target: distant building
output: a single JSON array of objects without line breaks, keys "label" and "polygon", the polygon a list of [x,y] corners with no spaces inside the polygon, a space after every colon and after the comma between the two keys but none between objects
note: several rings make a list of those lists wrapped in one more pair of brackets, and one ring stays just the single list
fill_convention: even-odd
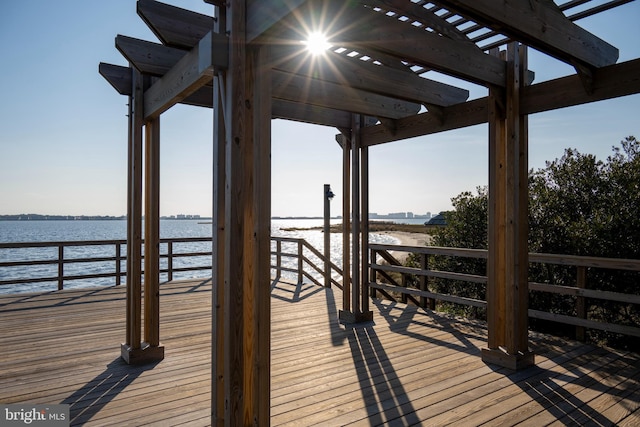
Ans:
[{"label": "distant building", "polygon": [[395,213],[390,213],[386,216],[389,218],[396,219],[406,219],[406,212],[397,212]]}]

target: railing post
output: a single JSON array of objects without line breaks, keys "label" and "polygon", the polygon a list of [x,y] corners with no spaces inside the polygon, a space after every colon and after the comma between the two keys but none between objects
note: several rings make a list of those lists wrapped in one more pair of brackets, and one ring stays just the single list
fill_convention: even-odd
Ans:
[{"label": "railing post", "polygon": [[[576,317],[582,319],[586,319],[587,312],[586,305],[585,297],[581,296],[577,296],[576,301]],[[586,267],[582,266],[577,266],[577,287],[580,289],[586,289]],[[586,338],[585,335],[585,328],[581,326],[576,326],[576,340],[584,342]]]},{"label": "railing post", "polygon": [[[377,265],[377,251],[374,249],[370,249],[370,282],[377,282],[376,270],[373,269],[373,266]],[[377,289],[373,288],[370,288],[371,296],[373,299],[377,298]]]},{"label": "railing post", "polygon": [[276,276],[278,279],[281,277],[282,265],[282,241],[277,239],[276,244]]},{"label": "railing post", "polygon": [[118,241],[115,245],[115,251],[116,263],[115,267],[116,273],[116,286],[122,285],[121,284],[121,245]]},{"label": "railing post", "polygon": [[[428,265],[427,258],[427,254],[420,254],[420,269],[424,272],[426,270]],[[419,287],[421,291],[427,291],[427,276],[423,275],[420,275],[419,280]],[[419,300],[421,308],[426,308],[430,303],[430,299],[427,298],[420,295]]]},{"label": "railing post", "polygon": [[302,239],[298,239],[298,283],[302,283],[303,279],[303,248]]},{"label": "railing post", "polygon": [[168,281],[172,281],[173,279],[173,243],[174,242],[170,241],[167,244],[167,260],[168,268],[167,266],[168,274]]},{"label": "railing post", "polygon": [[324,267],[324,279],[325,287],[331,288],[331,268],[330,264],[331,260],[330,235],[331,234],[330,227],[330,201],[334,196],[329,184],[325,184],[323,189],[324,209],[324,224],[323,228],[324,238],[324,254],[325,258]]},{"label": "railing post", "polygon": [[[405,273],[401,273],[401,286],[406,289],[407,287],[407,276]],[[408,302],[408,296],[407,294],[403,292],[401,295],[401,302],[405,304]]]},{"label": "railing post", "polygon": [[63,290],[64,276],[64,247],[61,243],[58,247],[58,290]]}]

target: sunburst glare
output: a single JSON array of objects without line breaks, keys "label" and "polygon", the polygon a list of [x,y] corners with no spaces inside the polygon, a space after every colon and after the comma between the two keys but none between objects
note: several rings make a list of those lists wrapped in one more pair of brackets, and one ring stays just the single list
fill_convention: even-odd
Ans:
[{"label": "sunburst glare", "polygon": [[325,34],[318,32],[312,32],[304,42],[309,52],[314,55],[319,55],[323,54],[326,50],[330,48],[331,46]]}]

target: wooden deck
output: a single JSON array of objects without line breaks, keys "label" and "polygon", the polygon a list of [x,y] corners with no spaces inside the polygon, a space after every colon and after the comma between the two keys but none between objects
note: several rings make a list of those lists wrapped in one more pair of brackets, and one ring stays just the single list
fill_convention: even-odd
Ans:
[{"label": "wooden deck", "polygon": [[[515,373],[483,364],[478,353],[487,340],[484,324],[462,321],[400,304],[377,301],[373,306],[375,322],[351,329],[336,322],[341,291],[279,282],[272,286],[272,372],[271,425],[465,425],[640,425],[640,355],[613,351],[539,335],[532,336],[537,366]],[[125,296],[123,287],[3,296],[0,300],[0,403],[69,403],[73,425],[209,425],[210,394],[210,281],[164,283],[161,295],[161,340],[166,347],[165,360],[153,366],[131,367],[120,361],[120,344],[124,337]]]}]

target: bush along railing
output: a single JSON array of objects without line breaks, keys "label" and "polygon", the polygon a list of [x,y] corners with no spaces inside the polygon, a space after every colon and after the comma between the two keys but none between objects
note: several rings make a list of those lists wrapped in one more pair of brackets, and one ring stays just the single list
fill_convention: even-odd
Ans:
[{"label": "bush along railing", "polygon": [[[334,277],[342,277],[342,270],[330,260],[326,259],[324,255],[305,240],[304,239],[283,237],[271,237],[272,247],[271,255],[272,261],[271,269],[275,271],[275,279],[279,280],[282,276],[282,272],[293,274],[299,284],[306,279],[319,286],[333,285],[342,290],[342,284]],[[325,265],[328,264],[331,276],[329,281],[324,280]]]},{"label": "bush along railing", "polygon": [[[593,270],[603,276],[603,271],[623,271],[636,275],[630,280],[635,280],[636,286],[640,277],[640,260],[634,260],[533,253],[529,255],[530,269],[544,269],[549,271],[555,268],[574,269],[572,283],[560,282],[542,283],[529,281],[530,294],[544,293],[548,296],[555,295],[565,297],[565,312],[547,311],[531,305],[528,311],[530,319],[557,322],[574,327],[576,339],[585,340],[585,329],[595,330],[635,337],[640,337],[640,292],[626,293],[600,289],[589,289],[588,272]],[[432,284],[436,282],[466,283],[469,287],[476,286],[486,287],[487,277],[483,275],[437,270],[430,266],[431,260],[438,256],[470,259],[485,263],[486,270],[487,250],[434,247],[416,247],[374,244],[370,244],[370,276],[369,285],[374,297],[376,291],[390,299],[403,302],[411,302],[420,306],[434,309],[436,300],[486,309],[486,301],[479,298],[471,298],[454,294],[434,291]],[[392,251],[412,254],[412,260],[419,260],[419,267],[405,267],[392,255]],[[618,304],[621,316],[608,316],[624,320],[620,322],[609,320],[602,313],[604,305]],[[552,280],[560,275],[550,273],[546,275]],[[389,283],[382,283],[377,278],[384,278]]]}]

